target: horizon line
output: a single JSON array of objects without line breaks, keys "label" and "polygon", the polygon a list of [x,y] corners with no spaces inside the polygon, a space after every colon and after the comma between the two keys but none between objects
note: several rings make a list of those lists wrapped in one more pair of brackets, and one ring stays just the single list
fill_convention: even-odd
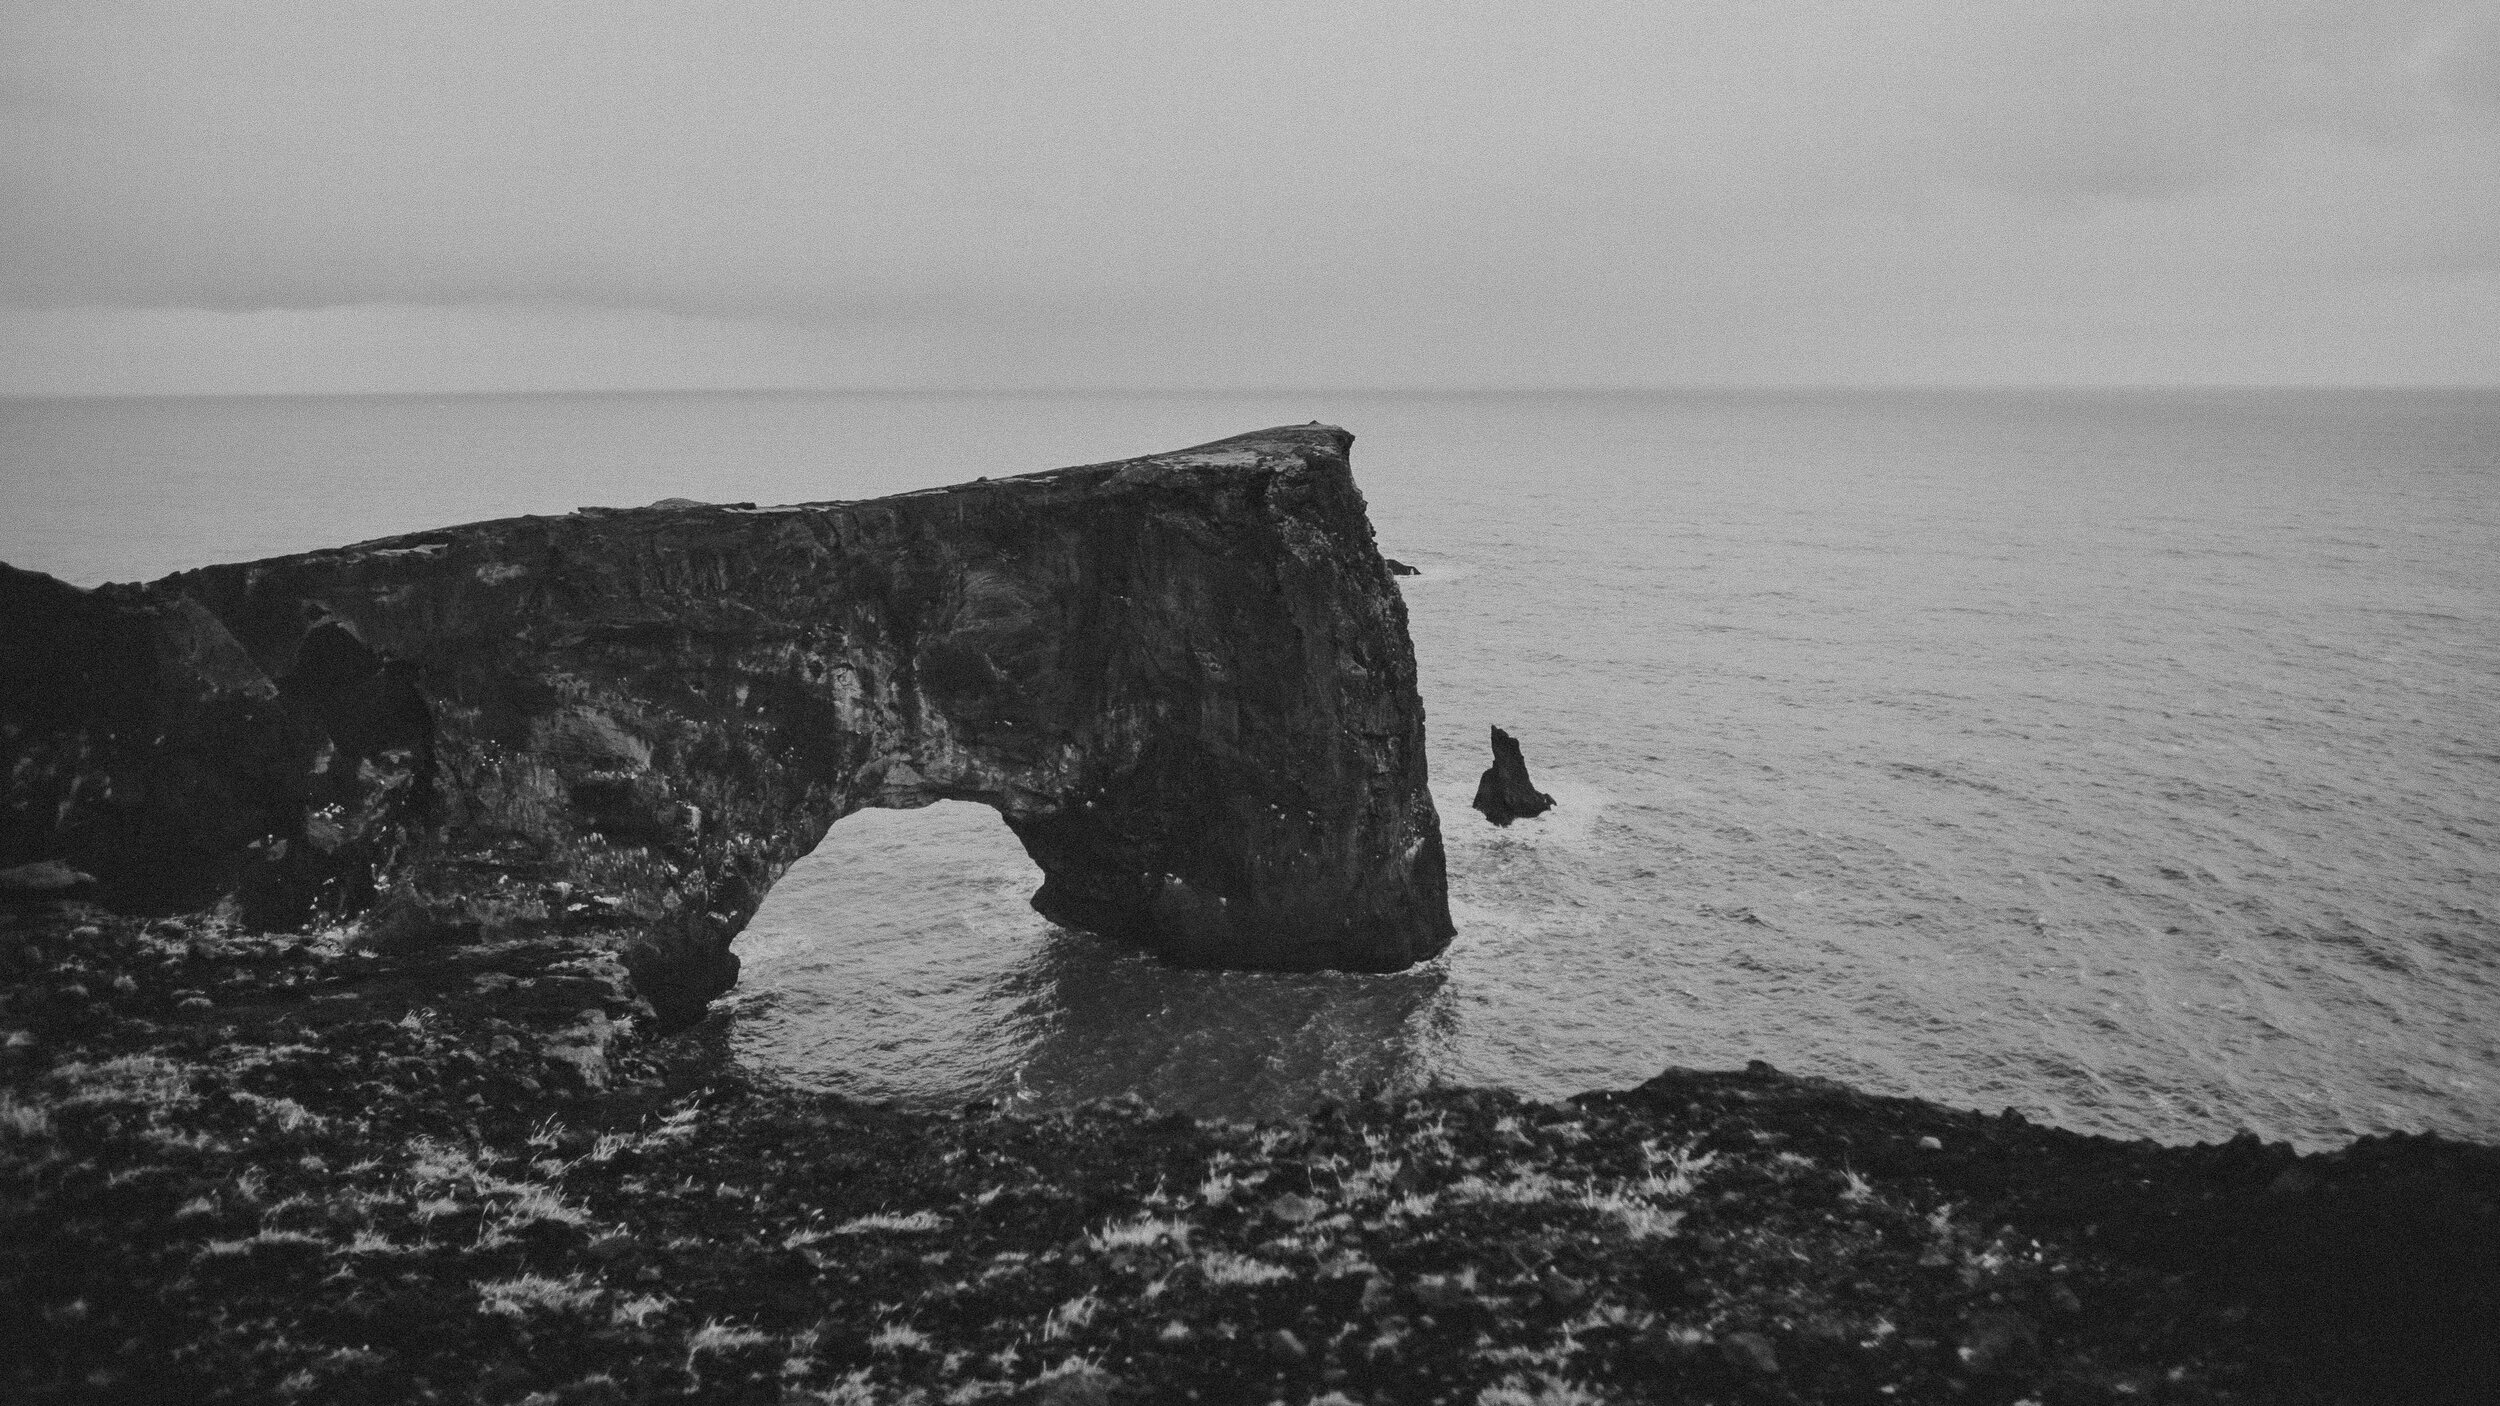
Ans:
[{"label": "horizon line", "polygon": [[1442,398],[1551,396],[1605,398],[1757,394],[2040,393],[2381,392],[2455,393],[2500,391],[2500,382],[2223,381],[2203,382],[1834,382],[1706,382],[1612,385],[1408,385],[1201,387],[1115,386],[640,386],[489,389],[161,391],[0,391],[0,402],[221,400],[486,399],[639,396],[1103,398],[1236,398],[1328,396]]}]

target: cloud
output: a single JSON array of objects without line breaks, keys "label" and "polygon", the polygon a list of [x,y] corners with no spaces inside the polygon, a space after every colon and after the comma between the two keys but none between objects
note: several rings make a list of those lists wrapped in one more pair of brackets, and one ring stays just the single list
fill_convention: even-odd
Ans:
[{"label": "cloud", "polygon": [[2146,0],[2114,0],[2090,7],[2011,10],[1971,38],[1949,92],[1965,170],[1983,182],[2057,201],[2163,198],[2245,178],[2289,145],[2314,140],[2366,149],[2398,146],[2456,123],[2453,65],[2490,7],[2401,0],[2362,5],[2314,0],[2211,0],[2189,7]]},{"label": "cloud", "polygon": [[[2197,301],[2255,328],[2318,279],[2429,290],[2481,276],[2500,244],[2500,28],[2493,5],[2440,0],[2069,3],[1391,5],[503,4],[386,7],[7,5],[0,67],[0,304],[25,309],[346,310],[288,325],[370,349],[425,344],[414,307],[455,310],[495,346],[583,335],[588,311],[674,330],[623,339],[747,375],[859,376],[863,346],[889,349],[876,375],[1004,381],[1182,374],[1269,385],[1334,374],[1370,383],[1782,379],[1885,364],[1885,349],[2070,310]],[[268,355],[270,324],[217,323]],[[0,336],[67,325],[15,318]]]}]

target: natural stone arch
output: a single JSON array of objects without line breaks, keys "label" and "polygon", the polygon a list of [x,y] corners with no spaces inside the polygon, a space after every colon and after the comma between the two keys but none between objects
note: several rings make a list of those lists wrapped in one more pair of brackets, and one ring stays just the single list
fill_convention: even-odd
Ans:
[{"label": "natural stone arch", "polygon": [[94,801],[98,768],[136,772],[148,796],[187,796],[197,863],[155,881],[157,903],[234,890],[264,922],[364,911],[372,941],[396,946],[553,931],[617,952],[665,1020],[686,1021],[736,976],[730,941],[788,865],[853,810],[957,798],[995,806],[1047,876],[1034,904],[1050,917],[1205,966],[1394,970],[1440,951],[1450,935],[1441,840],[1426,783],[1423,722],[1403,604],[1373,543],[1341,430],[1315,425],[1260,432],[1172,454],[863,501],[779,507],[675,504],[483,523],[84,594],[47,582],[9,597],[67,618],[145,683],[113,726],[46,715],[39,764],[12,774],[6,859],[66,857],[126,890],[151,861]]}]

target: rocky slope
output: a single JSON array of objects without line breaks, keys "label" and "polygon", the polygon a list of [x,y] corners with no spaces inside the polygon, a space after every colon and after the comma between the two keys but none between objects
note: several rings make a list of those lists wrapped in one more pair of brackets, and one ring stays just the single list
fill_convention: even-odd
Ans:
[{"label": "rocky slope", "polygon": [[2252,1139],[2185,1149],[2098,1139],[1777,1074],[1670,1071],[1636,1089],[1544,1105],[1490,1090],[1402,1089],[1273,1125],[1200,1122],[1122,1104],[1063,1110],[903,1110],[748,1085],[703,1049],[707,1026],[664,1040],[588,1041],[590,989],[523,948],[396,959],[199,920],[145,923],[66,903],[0,923],[0,1399],[36,1402],[959,1403],[1729,1403],[2490,1402],[2500,1391],[2500,1152],[2431,1138],[2376,1139],[2306,1158]]},{"label": "rocky slope", "polygon": [[1439,952],[1452,934],[1404,606],[1374,545],[1340,429],[1316,425],[1269,430],[1177,453],[858,502],[769,508],[685,503],[483,523],[90,591],[0,567],[0,867],[57,859],[95,877],[99,898],[120,912],[193,912],[231,894],[253,928],[306,930],[354,917],[362,945],[381,953],[522,942],[566,944],[587,963],[618,957],[666,1025],[686,1024],[735,979],[731,942],[783,871],[851,810],[964,798],[996,806],[1046,875],[1034,904],[1050,917],[1206,966],[1394,970]]}]

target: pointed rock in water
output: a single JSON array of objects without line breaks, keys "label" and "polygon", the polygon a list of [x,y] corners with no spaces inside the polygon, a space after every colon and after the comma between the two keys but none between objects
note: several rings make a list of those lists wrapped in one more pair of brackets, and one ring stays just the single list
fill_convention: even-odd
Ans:
[{"label": "pointed rock in water", "polygon": [[962,798],[995,806],[1045,875],[1033,904],[1047,916],[1205,967],[1395,971],[1439,953],[1453,935],[1405,607],[1375,547],[1343,430],[1317,424],[1266,430],[1173,453],[860,501],[769,507],[685,502],[481,523],[90,591],[0,565],[0,868],[53,859],[95,876],[100,901],[126,912],[196,912],[232,895],[261,929],[353,920],[367,947],[397,951],[542,935],[619,959],[667,1026],[690,1022],[736,979],[732,942],[782,873],[847,813]]},{"label": "pointed rock in water", "polygon": [[1482,775],[1473,804],[1493,825],[1506,826],[1516,819],[1535,817],[1555,805],[1553,797],[1534,788],[1518,742],[1497,725],[1490,730],[1494,762]]},{"label": "pointed rock in water", "polygon": [[1419,569],[1396,559],[1383,557],[1384,563],[1393,576],[1413,576],[1420,575]]}]

